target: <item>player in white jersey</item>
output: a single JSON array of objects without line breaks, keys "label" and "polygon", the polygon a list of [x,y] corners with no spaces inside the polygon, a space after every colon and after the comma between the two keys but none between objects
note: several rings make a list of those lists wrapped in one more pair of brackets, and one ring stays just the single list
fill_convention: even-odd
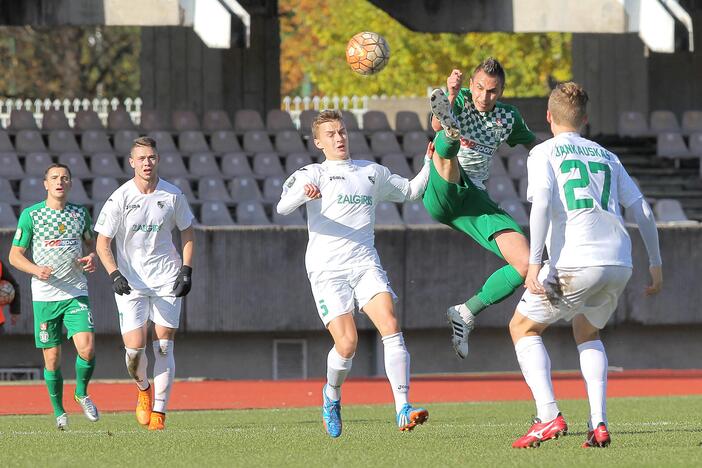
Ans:
[{"label": "player in white jersey", "polygon": [[[512,443],[515,448],[537,447],[541,442],[566,434],[568,428],[555,400],[550,373],[550,360],[541,338],[544,329],[560,319],[572,320],[573,334],[579,351],[581,371],[586,384],[590,407],[587,438],[583,447],[604,447],[610,443],[606,411],[607,358],[599,333],[611,316],[632,272],[631,241],[622,221],[619,205],[633,213],[649,257],[651,283],[644,292],[648,295],[659,293],[662,283],[662,268],[655,220],[643,196],[616,156],[597,144],[580,136],[579,131],[586,122],[587,94],[577,83],[569,82],[557,86],[550,95],[547,115],[554,137],[535,147],[528,158],[528,198],[532,203],[530,218],[530,259],[525,285],[527,289],[517,307],[510,324],[510,331],[521,370],[536,402],[537,416],[529,432]],[[548,246],[549,261],[541,263],[544,244]]]},{"label": "player in white jersey", "polygon": [[327,356],[327,382],[323,389],[323,420],[327,433],[334,438],[341,435],[341,386],[350,370],[357,345],[358,336],[353,314],[356,306],[372,320],[382,337],[385,368],[395,400],[397,425],[401,431],[408,431],[427,420],[429,414],[425,409],[412,407],[408,402],[410,359],[394,311],[395,296],[374,246],[375,208],[380,201],[402,202],[421,198],[427,183],[428,165],[411,181],[392,173],[385,167],[372,162],[350,159],[346,129],[340,112],[328,110],[320,113],[313,122],[312,129],[315,145],[325,154],[324,163],[305,166],[291,175],[285,183],[277,211],[287,215],[305,203],[307,208],[309,238],[305,260],[315,302],[321,319],[333,338],[334,344]]},{"label": "player in white jersey", "polygon": [[[97,265],[94,249],[94,239],[90,215],[85,207],[67,202],[72,183],[70,168],[62,164],[52,164],[45,171],[44,186],[47,191],[47,199],[23,210],[18,221],[18,226],[9,255],[9,261],[14,267],[32,276],[31,284],[33,305],[36,347],[42,349],[44,360],[44,379],[48,389],[58,429],[63,431],[67,426],[67,415],[63,406],[63,378],[61,370],[61,345],[64,339],[63,327],[68,331],[67,337],[73,341],[77,351],[76,364],[76,386],[74,397],[88,419],[94,422],[99,419],[99,413],[86,391],[95,367],[94,346],[94,325],[89,303],[87,281],[84,272],[94,272]],[[26,251],[31,246],[32,260],[26,257]],[[84,245],[89,253],[84,255]]]},{"label": "player in white jersey", "polygon": [[[134,177],[115,191],[104,205],[96,224],[98,235],[97,252],[112,281],[126,353],[126,363],[129,374],[136,382],[139,391],[136,412],[137,421],[151,430],[162,430],[165,426],[165,413],[175,374],[174,339],[179,323],[182,297],[190,291],[194,237],[192,225],[193,216],[183,193],[175,186],[159,178],[157,171],[160,159],[153,138],[141,137],[134,141],[129,158],[130,165],[134,170]],[[152,333],[154,357],[153,398],[147,375],[147,357],[145,351],[150,320],[153,324]],[[175,227],[180,231],[183,257],[182,261],[172,241],[171,232]],[[112,255],[111,243],[114,238],[116,242],[117,261]]]}]

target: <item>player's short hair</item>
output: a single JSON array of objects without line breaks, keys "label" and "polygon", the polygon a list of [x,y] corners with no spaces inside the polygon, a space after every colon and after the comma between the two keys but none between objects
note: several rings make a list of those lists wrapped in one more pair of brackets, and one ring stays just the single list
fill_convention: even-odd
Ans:
[{"label": "player's short hair", "polygon": [[146,147],[153,148],[155,153],[158,154],[156,141],[152,138],[147,136],[142,136],[137,138],[133,141],[132,146],[129,157],[131,158],[131,152],[134,148],[141,147]]},{"label": "player's short hair", "polygon": [[343,118],[342,113],[338,110],[332,110],[330,109],[321,111],[315,118],[312,123],[311,128],[313,137],[317,139],[318,128],[323,124],[328,122],[339,121],[343,123]]},{"label": "player's short hair", "polygon": [[548,104],[548,109],[554,122],[560,125],[567,125],[575,128],[579,128],[585,123],[586,113],[586,109],[589,98],[587,93],[582,86],[574,82],[568,81],[557,85],[552,91],[549,97]]},{"label": "player's short hair", "polygon": [[60,168],[64,169],[68,172],[69,176],[69,179],[72,179],[72,174],[70,169],[67,165],[60,163],[51,163],[46,169],[44,175],[44,180],[46,180],[48,176],[49,171],[54,168]]},{"label": "player's short hair", "polygon": [[506,82],[506,78],[504,69],[497,59],[493,57],[488,57],[479,64],[474,70],[471,76],[472,79],[480,70],[493,77],[497,77],[500,81],[504,89]]}]

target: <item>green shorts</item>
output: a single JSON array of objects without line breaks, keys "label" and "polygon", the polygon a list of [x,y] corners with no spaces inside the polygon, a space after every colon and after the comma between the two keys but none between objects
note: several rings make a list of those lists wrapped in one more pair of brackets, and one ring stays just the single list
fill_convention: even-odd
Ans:
[{"label": "green shorts", "polygon": [[51,348],[60,345],[63,341],[63,326],[66,326],[68,340],[78,332],[94,332],[93,319],[87,295],[65,300],[45,302],[33,301],[35,336],[35,344],[37,348]]},{"label": "green shorts", "polygon": [[493,237],[497,232],[508,230],[514,231],[524,234],[521,228],[510,215],[500,208],[489,196],[487,191],[480,189],[474,185],[459,166],[459,170],[461,174],[461,183],[457,184],[448,182],[439,175],[432,162],[431,164],[429,182],[423,199],[424,205],[429,213],[435,220],[466,234],[475,240],[479,244],[499,257],[504,259]]}]

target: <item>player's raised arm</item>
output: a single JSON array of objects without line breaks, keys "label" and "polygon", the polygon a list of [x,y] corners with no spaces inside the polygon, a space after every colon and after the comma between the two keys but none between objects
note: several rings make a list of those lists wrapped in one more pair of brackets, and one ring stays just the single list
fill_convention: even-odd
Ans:
[{"label": "player's raised arm", "polygon": [[385,174],[385,181],[381,180],[382,185],[379,194],[380,199],[393,202],[403,202],[421,199],[426,189],[428,183],[430,172],[430,163],[434,150],[433,143],[430,142],[427,147],[427,153],[425,154],[423,167],[413,179],[409,180],[399,175],[390,173],[389,169],[383,167]]},{"label": "player's raised arm", "polygon": [[321,193],[318,186],[311,181],[301,171],[308,171],[305,167],[294,173],[285,181],[281,195],[281,198],[276,207],[277,212],[282,215],[286,215],[291,213],[296,209],[308,201],[316,199],[321,197]]}]

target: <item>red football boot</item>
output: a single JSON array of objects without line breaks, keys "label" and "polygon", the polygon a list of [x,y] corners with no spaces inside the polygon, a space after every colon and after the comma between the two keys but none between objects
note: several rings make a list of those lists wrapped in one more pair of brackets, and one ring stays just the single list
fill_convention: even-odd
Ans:
[{"label": "red football boot", "polygon": [[589,430],[588,432],[586,441],[582,445],[583,448],[598,447],[607,447],[611,442],[611,438],[607,428],[604,422],[600,422],[594,430]]},{"label": "red football boot", "polygon": [[557,417],[550,421],[543,423],[536,417],[528,433],[516,440],[512,445],[513,448],[535,448],[539,446],[541,442],[559,437],[567,434],[568,427],[566,421],[560,412]]}]

